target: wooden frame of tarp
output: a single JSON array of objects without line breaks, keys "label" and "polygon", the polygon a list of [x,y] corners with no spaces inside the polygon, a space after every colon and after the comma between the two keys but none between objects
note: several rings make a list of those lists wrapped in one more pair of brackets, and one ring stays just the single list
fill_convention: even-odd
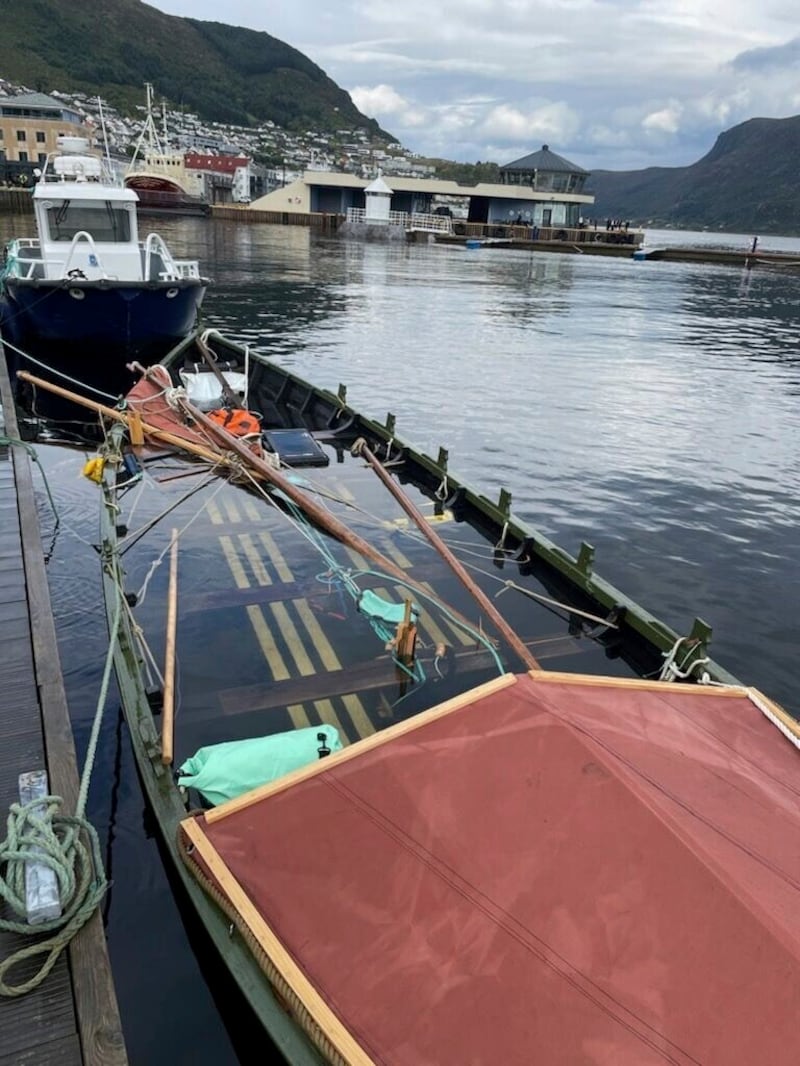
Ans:
[{"label": "wooden frame of tarp", "polygon": [[[352,1066],[368,1066],[374,1061],[317,990],[257,908],[204,831],[203,823],[212,824],[327,771],[331,768],[424,727],[430,723],[517,684],[517,675],[507,674],[371,736],[324,760],[319,761],[245,794],[200,815],[186,819],[181,825],[182,851],[189,868],[239,928],[278,994],[285,999],[304,1030],[330,1062]],[[753,703],[764,713],[761,701],[777,716],[794,736],[800,735],[797,725],[782,709],[753,690],[742,687],[683,685],[654,680],[628,679],[532,670],[528,675],[537,682],[656,692],[678,696],[735,697]]]}]

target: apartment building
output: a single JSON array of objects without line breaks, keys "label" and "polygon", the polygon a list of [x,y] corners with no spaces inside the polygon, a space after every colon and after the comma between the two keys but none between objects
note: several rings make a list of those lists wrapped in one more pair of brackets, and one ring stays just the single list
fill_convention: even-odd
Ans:
[{"label": "apartment building", "polygon": [[13,96],[0,96],[0,163],[15,164],[11,169],[21,174],[45,163],[48,154],[56,150],[58,135],[86,136],[92,143],[94,127],[86,124],[78,111],[58,99],[39,93],[27,93]]}]

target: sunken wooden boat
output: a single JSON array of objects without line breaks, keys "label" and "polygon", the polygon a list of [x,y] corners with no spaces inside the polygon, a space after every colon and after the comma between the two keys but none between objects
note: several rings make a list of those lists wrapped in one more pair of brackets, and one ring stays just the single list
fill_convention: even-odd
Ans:
[{"label": "sunken wooden boat", "polygon": [[[184,886],[227,966],[287,1061],[294,1063],[489,1064],[795,1064],[800,1050],[794,1019],[794,987],[800,976],[800,831],[797,724],[783,709],[727,672],[708,655],[709,627],[699,620],[679,635],[593,573],[590,545],[573,557],[515,519],[505,492],[494,503],[453,475],[445,452],[430,458],[399,440],[392,417],[377,423],[349,407],[345,392],[322,391],[219,336],[195,337],[145,373],[122,411],[105,411],[110,441],[104,451],[102,569],[117,678],[143,786]],[[243,382],[256,431],[236,438],[233,389]],[[146,667],[164,641],[164,677],[148,684]],[[302,737],[312,746],[292,767],[283,745]],[[125,528],[135,499],[138,528]],[[159,485],[148,511],[146,482]]]}]

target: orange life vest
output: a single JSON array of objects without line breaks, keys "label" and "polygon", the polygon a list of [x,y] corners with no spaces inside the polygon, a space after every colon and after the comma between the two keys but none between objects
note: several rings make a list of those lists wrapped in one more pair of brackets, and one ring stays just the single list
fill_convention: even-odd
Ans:
[{"label": "orange life vest", "polygon": [[261,428],[258,416],[243,409],[226,409],[222,408],[209,412],[207,417],[215,422],[237,437],[243,437],[261,432]]}]

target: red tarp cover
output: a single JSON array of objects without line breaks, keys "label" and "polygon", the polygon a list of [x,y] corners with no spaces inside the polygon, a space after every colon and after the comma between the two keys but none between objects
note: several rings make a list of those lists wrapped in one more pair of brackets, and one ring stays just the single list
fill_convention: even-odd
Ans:
[{"label": "red tarp cover", "polygon": [[666,685],[658,691],[538,680],[524,675],[516,684],[381,744],[213,823],[201,822],[207,836],[256,907],[326,1002],[375,1062],[424,1066],[479,1064],[646,1066],[654,1063],[795,1066],[800,1062],[797,997],[800,980],[800,835],[798,753],[747,699]]}]

